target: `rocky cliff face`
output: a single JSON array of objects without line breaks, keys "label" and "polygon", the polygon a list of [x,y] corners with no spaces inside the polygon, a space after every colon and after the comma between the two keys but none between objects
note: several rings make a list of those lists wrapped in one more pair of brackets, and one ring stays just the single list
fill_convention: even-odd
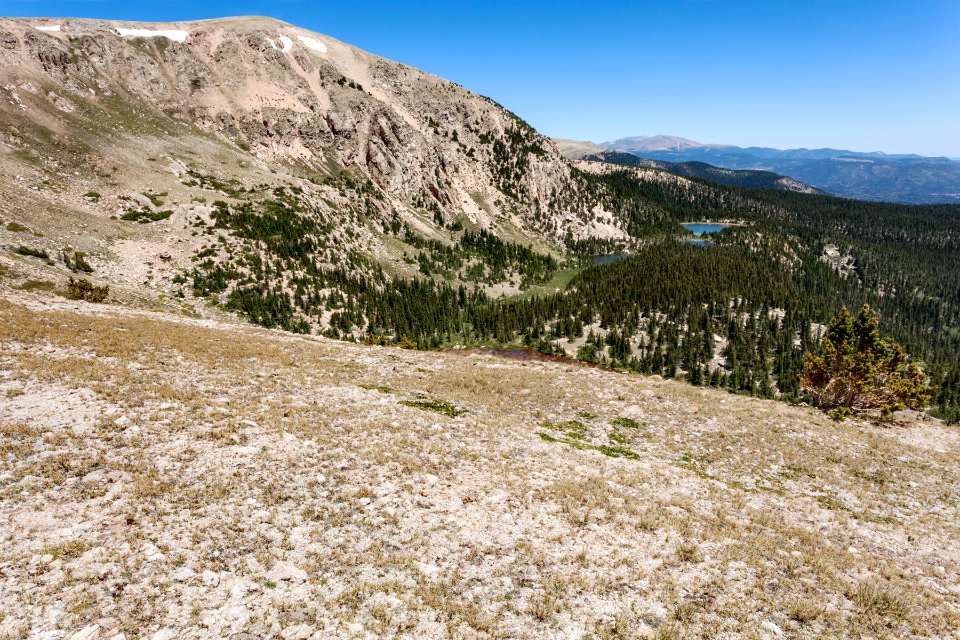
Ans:
[{"label": "rocky cliff face", "polygon": [[570,169],[553,144],[502,107],[455,84],[404,65],[390,62],[328,37],[267,18],[236,18],[173,24],[139,24],[86,20],[0,20],[0,84],[4,100],[0,110],[4,142],[9,152],[46,149],[52,157],[72,150],[75,164],[112,164],[122,152],[116,148],[167,145],[166,153],[189,165],[183,153],[210,154],[197,148],[201,141],[262,170],[304,178],[352,167],[368,177],[385,198],[374,203],[379,215],[414,218],[417,211],[487,227],[502,223],[531,234],[547,231],[555,240],[571,229],[548,224],[550,194],[570,186]]}]

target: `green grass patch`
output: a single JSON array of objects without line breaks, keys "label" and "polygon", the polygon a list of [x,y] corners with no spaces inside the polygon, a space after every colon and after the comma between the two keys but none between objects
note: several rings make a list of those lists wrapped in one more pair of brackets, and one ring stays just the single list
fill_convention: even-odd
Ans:
[{"label": "green grass patch", "polygon": [[392,389],[387,386],[381,386],[365,384],[360,384],[359,386],[364,389],[369,390],[375,390],[381,393],[388,394],[392,393]]},{"label": "green grass patch", "polygon": [[523,299],[552,294],[558,291],[564,291],[572,280],[584,269],[579,267],[571,269],[562,269],[555,271],[551,279],[544,283],[532,285],[527,289],[511,297],[515,299]]},{"label": "green grass patch", "polygon": [[24,225],[14,221],[7,224],[6,229],[9,231],[17,233],[30,233],[31,229]]},{"label": "green grass patch", "polygon": [[55,287],[55,283],[50,281],[40,280],[31,280],[26,281],[17,287],[17,289],[30,292],[37,291],[53,291]]},{"label": "green grass patch", "polygon": [[623,433],[619,431],[614,431],[608,435],[610,441],[618,445],[624,445],[629,443],[629,438]]},{"label": "green grass patch", "polygon": [[167,192],[163,192],[158,194],[149,193],[143,194],[152,202],[153,206],[158,208],[163,206],[164,202],[161,198],[161,196],[166,196],[169,194]]},{"label": "green grass patch", "polygon": [[545,431],[537,432],[538,436],[545,441],[562,443],[579,450],[594,450],[610,457],[619,458],[638,459],[639,455],[626,446],[630,442],[628,437],[619,431],[615,431],[608,436],[612,444],[594,444],[589,441],[587,428],[584,424],[576,420],[568,420],[555,424],[547,420],[541,425],[546,429],[556,432],[556,436]]},{"label": "green grass patch", "polygon": [[42,553],[52,555],[55,560],[61,559],[66,560],[77,558],[88,550],[92,548],[92,544],[86,541],[74,540],[55,545],[46,547],[42,550]]},{"label": "green grass patch", "polygon": [[610,457],[617,458],[639,459],[639,455],[626,447],[602,445],[599,445],[594,448],[602,453]]},{"label": "green grass patch", "polygon": [[407,401],[400,401],[400,404],[424,410],[443,414],[449,417],[456,417],[467,413],[467,410],[459,408],[451,403],[441,400],[411,400]]}]

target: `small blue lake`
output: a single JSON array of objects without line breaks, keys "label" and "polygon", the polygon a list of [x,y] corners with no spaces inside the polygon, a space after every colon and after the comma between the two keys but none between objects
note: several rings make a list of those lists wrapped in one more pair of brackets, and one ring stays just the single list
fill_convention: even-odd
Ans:
[{"label": "small blue lake", "polygon": [[702,247],[707,247],[713,245],[709,240],[699,239],[692,239],[688,238],[683,240],[683,242],[689,244]]},{"label": "small blue lake", "polygon": [[703,223],[683,223],[682,226],[695,235],[702,235],[716,233],[732,225],[725,224]]},{"label": "small blue lake", "polygon": [[634,257],[632,254],[610,254],[608,255],[598,255],[593,257],[593,261],[595,265],[608,265],[627,259]]}]

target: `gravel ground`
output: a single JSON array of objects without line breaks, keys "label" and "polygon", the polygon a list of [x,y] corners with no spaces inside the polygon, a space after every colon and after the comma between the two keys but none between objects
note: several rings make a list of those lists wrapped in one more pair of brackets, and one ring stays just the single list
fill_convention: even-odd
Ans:
[{"label": "gravel ground", "polygon": [[0,298],[0,638],[556,638],[957,638],[960,625],[959,432],[929,419],[884,427],[854,420],[837,425],[811,409],[752,399],[663,380],[559,363],[508,361],[481,354],[433,353],[354,345],[235,325],[79,303],[58,303],[12,293]]}]

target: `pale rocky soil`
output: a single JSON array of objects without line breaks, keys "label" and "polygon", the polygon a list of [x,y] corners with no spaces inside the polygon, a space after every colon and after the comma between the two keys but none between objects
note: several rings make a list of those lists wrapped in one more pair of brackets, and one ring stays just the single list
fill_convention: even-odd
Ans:
[{"label": "pale rocky soil", "polygon": [[[932,422],[882,427],[860,422],[835,424],[813,410],[708,391],[669,381],[563,364],[508,361],[477,354],[427,353],[340,343],[231,324],[6,293],[0,300],[0,638],[774,638],[957,638],[960,624],[959,433]],[[401,402],[443,400],[466,412],[453,417]]]}]

